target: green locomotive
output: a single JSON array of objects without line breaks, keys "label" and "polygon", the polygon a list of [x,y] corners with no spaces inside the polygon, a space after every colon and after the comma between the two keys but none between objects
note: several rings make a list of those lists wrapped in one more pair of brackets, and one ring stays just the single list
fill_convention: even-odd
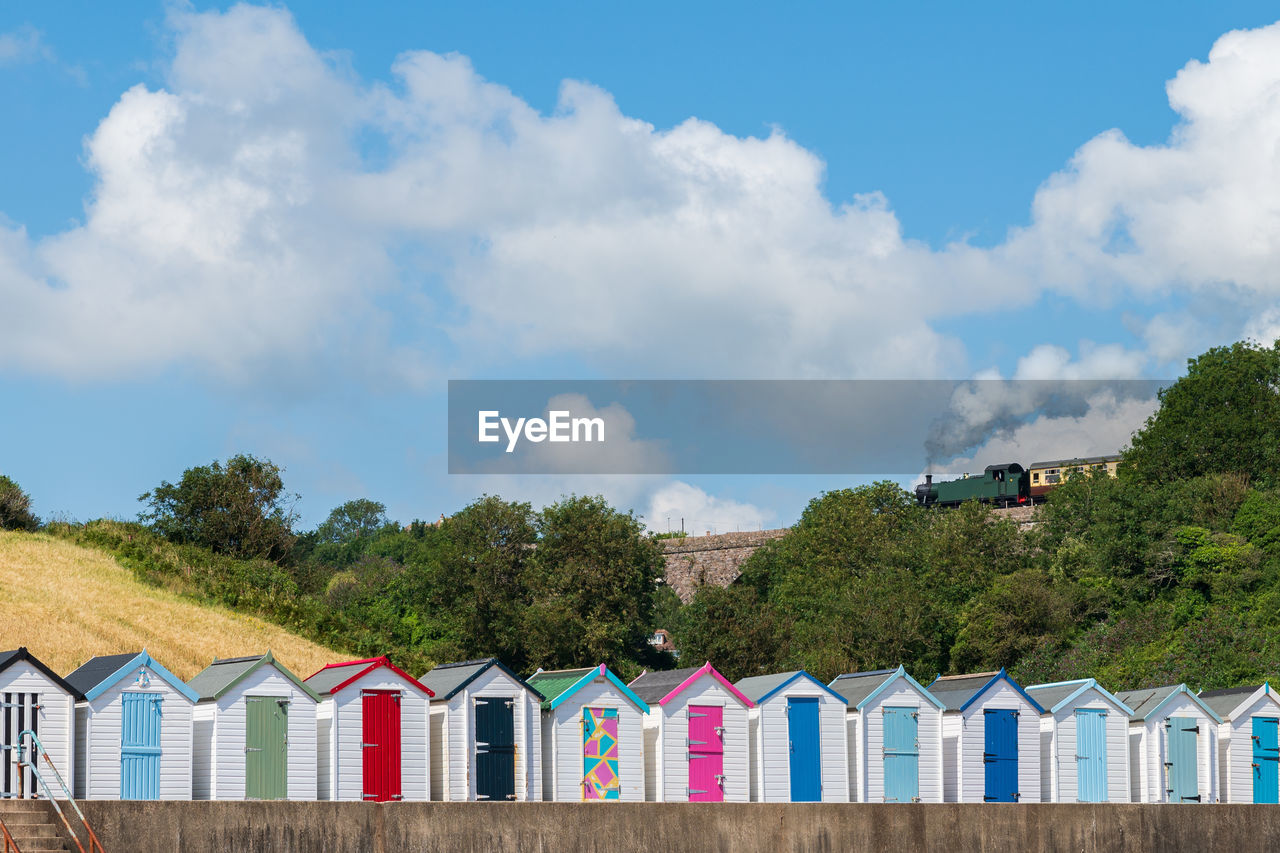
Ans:
[{"label": "green locomotive", "polygon": [[958,479],[934,483],[931,474],[926,475],[925,483],[918,485],[915,490],[918,503],[922,506],[956,507],[968,499],[1003,507],[1031,504],[1030,483],[1026,470],[1018,462],[987,466],[982,476],[971,476],[967,474]]}]

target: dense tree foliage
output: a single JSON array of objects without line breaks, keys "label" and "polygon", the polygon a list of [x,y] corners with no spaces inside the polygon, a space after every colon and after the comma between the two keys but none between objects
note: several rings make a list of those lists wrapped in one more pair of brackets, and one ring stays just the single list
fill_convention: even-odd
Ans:
[{"label": "dense tree foliage", "polygon": [[[595,497],[571,496],[542,509],[486,495],[437,524],[392,522],[380,502],[349,501],[294,543],[278,468],[248,456],[189,470],[177,485],[165,483],[148,495],[150,527],[112,522],[51,526],[51,531],[110,551],[143,579],[267,617],[333,646],[359,655],[388,654],[418,672],[435,662],[494,655],[521,671],[607,663],[625,675],[676,663],[645,642],[654,628],[667,628],[687,665],[710,660],[730,678],[803,667],[825,680],[839,673],[905,665],[916,677],[1005,667],[1025,683],[1093,676],[1114,689],[1183,682],[1206,690],[1280,676],[1280,405],[1280,349],[1241,344],[1212,350],[1190,363],[1188,375],[1162,393],[1160,407],[1135,436],[1118,479],[1092,470],[1070,476],[1038,511],[1033,525],[1022,529],[977,503],[946,511],[917,507],[913,495],[890,482],[828,492],[812,500],[791,532],[754,552],[729,588],[703,587],[687,606],[660,581],[663,554],[635,517]],[[0,525],[14,516],[33,527],[25,493],[0,477]]]},{"label": "dense tree foliage", "polygon": [[0,530],[34,530],[39,527],[39,519],[31,511],[30,498],[15,481],[4,475],[0,475]]},{"label": "dense tree foliage", "polygon": [[297,518],[292,506],[298,497],[285,494],[280,468],[271,462],[242,454],[228,459],[225,465],[217,461],[186,470],[177,485],[166,481],[138,498],[149,506],[139,517],[163,537],[174,543],[202,546],[216,553],[242,559],[263,558],[281,562],[286,557],[294,542],[292,528]]},{"label": "dense tree foliage", "polygon": [[1215,348],[1188,362],[1188,374],[1160,393],[1160,407],[1135,436],[1126,457],[1136,473],[1146,479],[1163,482],[1222,472],[1242,473],[1258,485],[1280,485],[1280,340],[1270,347],[1246,342]]}]

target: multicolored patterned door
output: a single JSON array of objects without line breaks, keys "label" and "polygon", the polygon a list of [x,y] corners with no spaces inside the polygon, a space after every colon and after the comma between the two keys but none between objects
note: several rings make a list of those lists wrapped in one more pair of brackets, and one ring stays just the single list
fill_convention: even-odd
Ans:
[{"label": "multicolored patterned door", "polygon": [[582,784],[582,800],[620,800],[618,727],[619,721],[618,708],[599,708],[583,707],[583,748],[584,774]]}]

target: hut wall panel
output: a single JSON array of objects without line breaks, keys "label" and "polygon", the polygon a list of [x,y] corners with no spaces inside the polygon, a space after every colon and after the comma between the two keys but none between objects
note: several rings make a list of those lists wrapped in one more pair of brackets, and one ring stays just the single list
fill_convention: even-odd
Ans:
[{"label": "hut wall panel", "polygon": [[1018,718],[1018,778],[1020,802],[1040,802],[1040,715],[1009,683],[1001,681],[989,689],[962,714],[960,745],[959,792],[962,802],[984,802],[985,780],[983,757],[985,743],[984,708],[1016,709],[1021,712]]},{"label": "hut wall panel", "polygon": [[618,708],[619,738],[619,765],[620,797],[622,801],[641,802],[645,797],[645,784],[643,715],[611,682],[601,683],[593,682],[584,686],[564,703],[548,714],[548,733],[554,732],[554,748],[547,750],[544,742],[543,763],[553,769],[544,779],[554,777],[554,787],[548,785],[546,798],[566,802],[582,801],[581,782],[583,774],[582,743],[582,708],[587,707]]},{"label": "hut wall panel", "polygon": [[861,800],[865,802],[884,802],[884,770],[883,747],[884,730],[883,707],[911,707],[917,710],[917,736],[919,743],[918,777],[920,802],[943,802],[942,764],[942,712],[905,679],[897,678],[894,683],[864,707],[861,714],[863,733],[858,747],[864,754],[864,768],[865,792]]},{"label": "hut wall panel", "polygon": [[38,716],[37,734],[50,758],[66,782],[71,785],[76,777],[75,722],[75,702],[71,695],[49,680],[45,674],[25,660],[20,660],[0,673],[0,692],[37,693],[41,707]]},{"label": "hut wall panel", "polygon": [[334,698],[335,775],[336,795],[333,799],[361,801],[363,797],[363,758],[361,746],[363,735],[363,690],[398,690],[401,694],[401,788],[403,801],[429,800],[429,750],[427,716],[428,699],[420,690],[411,686],[386,667],[380,667],[341,690]]},{"label": "hut wall panel", "polygon": [[215,718],[216,710],[211,703],[197,705],[193,710],[193,800],[208,800],[212,798],[213,778],[213,760],[215,732]]},{"label": "hut wall panel", "polygon": [[256,670],[215,703],[203,703],[197,707],[197,712],[217,707],[213,718],[216,732],[212,741],[214,762],[210,776],[211,798],[223,800],[243,800],[246,792],[246,770],[245,757],[247,708],[246,696],[286,697],[290,700],[287,718],[288,758],[286,776],[287,798],[291,800],[315,800],[318,794],[317,775],[317,726],[315,701],[277,670],[267,665]]},{"label": "hut wall panel", "polygon": [[444,801],[447,792],[446,777],[446,767],[449,751],[446,746],[446,737],[445,730],[448,718],[448,708],[442,703],[432,702],[429,707],[431,775],[431,800]]},{"label": "hut wall panel", "polygon": [[316,717],[317,769],[317,798],[321,800],[334,800],[334,756],[333,719],[334,703],[330,698],[321,701],[317,707]]},{"label": "hut wall panel", "polygon": [[163,800],[188,800],[192,798],[193,704],[158,676],[151,676],[149,688],[134,687],[135,672],[123,678],[111,688],[88,704],[87,755],[90,770],[86,778],[86,797],[92,799],[120,799],[121,756],[122,692],[154,693],[163,697],[162,711],[159,798]]},{"label": "hut wall panel", "polygon": [[710,675],[703,675],[697,683],[688,687],[663,707],[664,728],[661,745],[663,769],[663,801],[687,801],[688,765],[687,741],[689,705],[723,705],[724,745],[724,801],[729,802],[747,802],[749,797],[748,709],[741,701]]}]

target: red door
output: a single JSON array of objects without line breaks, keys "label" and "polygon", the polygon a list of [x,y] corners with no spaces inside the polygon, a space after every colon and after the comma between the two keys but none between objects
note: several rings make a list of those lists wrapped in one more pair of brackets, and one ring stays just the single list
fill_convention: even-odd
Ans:
[{"label": "red door", "polygon": [[688,798],[690,802],[720,802],[724,801],[723,780],[723,707],[690,705],[688,712],[689,745],[688,750],[689,765]]},{"label": "red door", "polygon": [[363,764],[363,800],[380,802],[401,799],[401,749],[400,692],[387,690],[362,691],[363,738],[362,742]]}]

